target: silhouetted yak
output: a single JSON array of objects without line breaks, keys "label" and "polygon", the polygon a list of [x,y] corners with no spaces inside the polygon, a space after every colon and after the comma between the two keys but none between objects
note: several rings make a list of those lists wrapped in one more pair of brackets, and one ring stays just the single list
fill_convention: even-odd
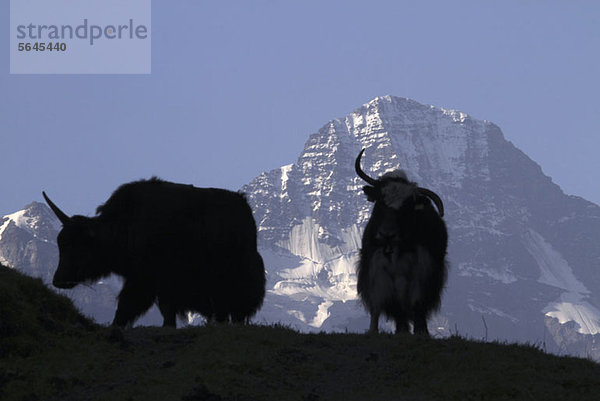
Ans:
[{"label": "silhouetted yak", "polygon": [[256,225],[250,208],[243,194],[221,189],[194,187],[153,178],[121,185],[103,205],[99,206],[95,217],[67,216],[43,193],[46,201],[63,225],[57,239],[60,255],[58,267],[53,279],[53,285],[58,288],[71,288],[82,282],[93,282],[112,273],[123,277],[124,285],[118,297],[118,305],[113,324],[119,326],[130,325],[156,301],[164,319],[164,326],[176,326],[176,316],[189,311],[198,312],[209,320],[245,322],[256,313],[262,304],[265,292],[265,274],[263,261],[257,250]]},{"label": "silhouetted yak", "polygon": [[[415,333],[428,335],[427,320],[431,312],[439,308],[441,301],[441,293],[446,280],[447,270],[445,259],[447,246],[447,230],[442,217],[444,212],[442,202],[438,195],[427,189],[418,187],[416,183],[408,181],[404,171],[398,170],[385,174],[377,179],[371,178],[362,171],[360,164],[364,149],[359,154],[355,162],[356,174],[371,185],[362,187],[370,203],[374,202],[373,212],[366,226],[363,236],[359,262],[357,267],[358,279],[357,287],[359,295],[371,315],[370,332],[377,332],[380,314],[395,320],[396,332],[409,332],[409,321],[413,322]],[[431,201],[437,206],[438,212],[433,208]]]}]

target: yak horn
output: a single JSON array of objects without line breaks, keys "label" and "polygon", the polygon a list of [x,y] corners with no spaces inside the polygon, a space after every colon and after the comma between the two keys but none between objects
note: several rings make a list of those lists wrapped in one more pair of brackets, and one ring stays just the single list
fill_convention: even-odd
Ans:
[{"label": "yak horn", "polygon": [[437,194],[430,190],[425,188],[418,187],[418,189],[419,193],[431,199],[435,204],[438,210],[440,216],[443,217],[444,215],[444,209],[443,204],[441,199]]},{"label": "yak horn", "polygon": [[44,191],[42,193],[45,200],[56,216],[60,221],[63,225],[70,221],[70,217],[68,216],[57,207],[48,197]]},{"label": "yak horn", "polygon": [[361,168],[360,164],[361,158],[365,150],[366,149],[362,149],[360,153],[358,155],[355,162],[355,170],[358,176],[368,183],[373,186],[375,186],[377,182],[378,181],[368,176]]}]

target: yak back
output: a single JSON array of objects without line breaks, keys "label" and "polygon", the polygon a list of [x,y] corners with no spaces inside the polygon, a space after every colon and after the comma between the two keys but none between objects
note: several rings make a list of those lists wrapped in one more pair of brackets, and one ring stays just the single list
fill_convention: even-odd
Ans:
[{"label": "yak back", "polygon": [[[243,194],[222,189],[210,188],[198,188],[193,186],[168,182],[157,178],[122,184],[105,203],[97,208],[97,220],[111,227],[116,240],[120,244],[124,244],[131,263],[135,265],[144,263],[156,266],[161,263],[185,265],[179,269],[186,269],[186,265],[196,264],[199,262],[210,263],[233,252],[239,255],[256,253],[256,228],[251,209]],[[127,272],[123,270],[122,275],[128,276]]]}]

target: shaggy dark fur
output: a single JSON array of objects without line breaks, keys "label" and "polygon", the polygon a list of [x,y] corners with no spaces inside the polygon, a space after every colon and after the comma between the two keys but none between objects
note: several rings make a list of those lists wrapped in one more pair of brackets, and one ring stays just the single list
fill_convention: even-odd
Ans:
[{"label": "shaggy dark fur", "polygon": [[[448,239],[446,227],[442,218],[443,206],[438,196],[426,189],[418,187],[415,183],[408,181],[403,171],[399,170],[385,175],[376,180],[368,177],[360,169],[361,151],[356,162],[357,173],[372,185],[363,188],[368,200],[374,203],[373,211],[363,234],[360,258],[357,268],[358,278],[358,294],[371,315],[370,332],[377,332],[380,314],[395,320],[396,332],[409,332],[409,322],[413,323],[415,333],[428,335],[427,320],[431,313],[439,308],[441,301],[441,294],[446,280],[447,270],[445,259]],[[433,208],[432,200],[436,203],[440,213]]]},{"label": "shaggy dark fur", "polygon": [[263,261],[257,250],[256,226],[249,206],[243,194],[220,189],[202,188],[168,182],[154,178],[121,185],[105,203],[98,207],[96,217],[67,216],[44,195],[45,199],[64,225],[57,239],[61,258],[52,283],[59,288],[71,288],[82,282],[92,282],[113,273],[124,277],[124,284],[118,298],[118,305],[113,324],[119,326],[130,325],[156,301],[163,316],[165,326],[176,326],[176,316],[189,311],[198,312],[209,320],[244,322],[256,313],[262,304],[265,292],[265,274]]}]

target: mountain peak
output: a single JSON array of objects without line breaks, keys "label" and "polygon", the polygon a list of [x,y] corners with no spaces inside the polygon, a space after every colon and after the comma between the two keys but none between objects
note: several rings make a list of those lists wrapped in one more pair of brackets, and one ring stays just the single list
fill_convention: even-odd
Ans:
[{"label": "mountain peak", "polygon": [[[262,253],[269,271],[269,293],[266,304],[287,305],[288,322],[294,321],[302,328],[350,330],[368,325],[366,316],[357,316],[355,267],[363,228],[369,217],[372,205],[367,202],[361,190],[363,183],[354,173],[354,161],[360,149],[366,149],[362,162],[363,170],[373,178],[398,168],[405,170],[409,178],[439,194],[447,209],[446,220],[449,230],[450,279],[435,332],[445,335],[455,323],[471,336],[479,330],[483,315],[488,325],[493,320],[497,338],[536,342],[546,326],[554,337],[569,319],[587,330],[576,334],[596,333],[600,330],[599,297],[573,284],[599,280],[591,271],[600,267],[600,253],[591,242],[572,244],[574,237],[562,238],[561,232],[578,232],[576,215],[593,216],[600,222],[600,209],[590,210],[586,202],[568,197],[542,172],[540,167],[504,138],[500,128],[489,122],[475,119],[461,111],[425,105],[410,99],[387,95],[375,98],[343,117],[331,120],[310,136],[295,163],[259,176],[244,188],[256,216]],[[592,228],[586,223],[584,232],[594,231],[590,238],[600,238],[600,224]],[[586,311],[589,317],[584,324],[573,317]],[[598,258],[581,257],[581,247]]]},{"label": "mountain peak", "polygon": [[450,109],[423,104],[409,98],[386,95],[383,96],[379,96],[364,104],[359,108],[355,110],[350,114],[361,114],[365,111],[372,113],[403,113],[412,112],[413,116],[420,118],[427,115],[430,120],[434,115],[438,118],[449,117],[454,123],[465,123],[468,119],[483,124],[492,124],[487,121],[483,120],[482,121],[476,120],[466,113],[462,111],[454,109]]},{"label": "mountain peak", "polygon": [[382,96],[378,96],[364,104],[362,107],[385,107],[385,105],[392,105],[407,107],[433,107],[431,106],[426,106],[412,99],[404,97],[400,97],[391,95],[384,95]]},{"label": "mountain peak", "polygon": [[35,201],[25,206],[22,210],[3,216],[0,220],[0,241],[4,232],[11,226],[29,233],[35,237],[45,241],[55,242],[55,232],[59,230],[61,225],[47,205]]}]

